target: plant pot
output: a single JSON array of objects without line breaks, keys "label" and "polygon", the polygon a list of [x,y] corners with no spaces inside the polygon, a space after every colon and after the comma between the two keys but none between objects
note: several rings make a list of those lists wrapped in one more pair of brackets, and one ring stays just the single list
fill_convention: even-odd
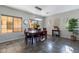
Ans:
[{"label": "plant pot", "polygon": [[76,39],[77,39],[75,35],[71,35],[71,40],[76,41]]}]

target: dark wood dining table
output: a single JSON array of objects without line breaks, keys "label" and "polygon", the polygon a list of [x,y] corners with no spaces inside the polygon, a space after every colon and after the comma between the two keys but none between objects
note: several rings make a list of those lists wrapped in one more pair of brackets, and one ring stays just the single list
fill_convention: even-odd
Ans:
[{"label": "dark wood dining table", "polygon": [[33,43],[34,38],[35,40],[35,36],[40,35],[38,34],[42,33],[42,31],[32,30],[28,31],[25,31],[30,34],[32,41],[32,45]]}]

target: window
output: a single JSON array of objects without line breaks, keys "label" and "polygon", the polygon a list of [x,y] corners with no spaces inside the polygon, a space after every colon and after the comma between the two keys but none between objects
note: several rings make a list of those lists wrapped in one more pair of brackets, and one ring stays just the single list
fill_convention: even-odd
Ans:
[{"label": "window", "polygon": [[23,21],[19,18],[14,18],[14,32],[20,32],[21,30],[21,21]]},{"label": "window", "polygon": [[36,24],[40,25],[40,28],[42,28],[42,24],[43,26],[42,21],[44,19],[37,18],[33,18],[35,19],[30,19],[29,22],[29,27],[32,28],[34,27],[34,24]]},{"label": "window", "polygon": [[6,33],[7,31],[7,17],[5,16],[3,16],[1,17],[2,21],[2,33]]},{"label": "window", "polygon": [[13,32],[21,32],[22,30],[22,18],[20,17],[7,16],[1,16],[1,31],[2,33]]},{"label": "window", "polygon": [[12,22],[12,17],[8,17],[7,22],[7,32],[12,32],[12,27],[13,23],[12,25],[13,20]]}]

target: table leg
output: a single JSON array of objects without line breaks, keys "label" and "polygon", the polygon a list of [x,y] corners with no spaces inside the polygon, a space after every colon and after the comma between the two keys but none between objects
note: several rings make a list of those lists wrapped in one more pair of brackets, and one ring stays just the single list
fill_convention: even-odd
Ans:
[{"label": "table leg", "polygon": [[33,43],[33,36],[32,38],[32,45]]}]

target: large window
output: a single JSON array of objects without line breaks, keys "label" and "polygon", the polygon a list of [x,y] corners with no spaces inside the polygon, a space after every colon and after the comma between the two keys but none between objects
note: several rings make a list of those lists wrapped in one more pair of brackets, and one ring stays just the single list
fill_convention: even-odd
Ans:
[{"label": "large window", "polygon": [[21,32],[22,30],[22,18],[20,17],[7,16],[1,16],[1,31],[2,33],[13,32]]},{"label": "large window", "polygon": [[14,32],[18,32],[22,31],[21,26],[22,22],[21,18],[14,18]]}]

